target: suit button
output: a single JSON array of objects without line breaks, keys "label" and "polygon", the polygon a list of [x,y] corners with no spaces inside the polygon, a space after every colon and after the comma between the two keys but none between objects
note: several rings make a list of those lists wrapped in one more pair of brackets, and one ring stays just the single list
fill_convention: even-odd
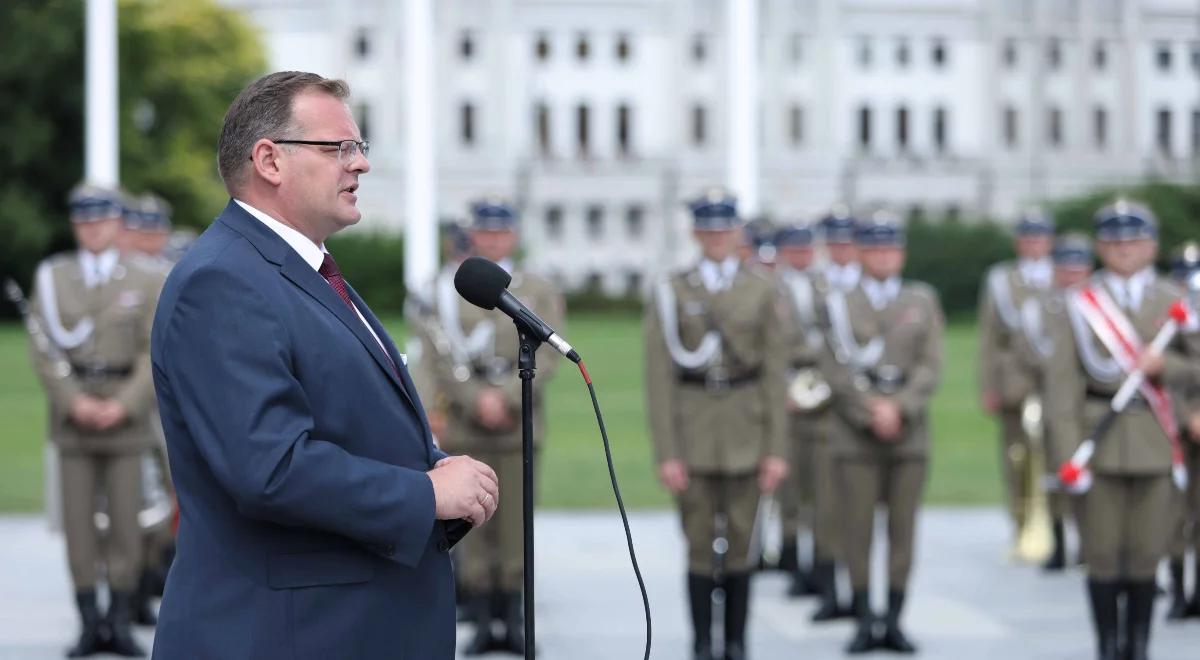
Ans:
[{"label": "suit button", "polygon": [[450,546],[449,542],[444,538],[438,540],[436,548],[440,552],[446,552],[449,550]]}]

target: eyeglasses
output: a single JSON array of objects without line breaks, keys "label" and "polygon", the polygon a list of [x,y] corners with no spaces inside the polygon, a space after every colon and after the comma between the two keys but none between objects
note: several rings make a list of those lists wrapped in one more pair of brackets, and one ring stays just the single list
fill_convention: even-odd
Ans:
[{"label": "eyeglasses", "polygon": [[364,158],[367,158],[370,150],[370,143],[366,140],[359,141],[348,139],[347,140],[333,141],[291,140],[271,140],[277,144],[291,144],[334,147],[338,149],[338,160],[343,163],[353,159],[360,152]]}]

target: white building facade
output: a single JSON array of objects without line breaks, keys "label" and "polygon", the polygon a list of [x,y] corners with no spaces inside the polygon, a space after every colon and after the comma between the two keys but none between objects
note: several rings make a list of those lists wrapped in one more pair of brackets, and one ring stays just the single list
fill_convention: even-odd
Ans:
[{"label": "white building facade", "polygon": [[[1192,0],[430,0],[434,13],[436,197],[441,218],[464,217],[469,200],[487,193],[512,197],[522,210],[523,248],[528,262],[572,289],[596,285],[613,294],[636,290],[653,274],[693,258],[683,202],[708,186],[728,182],[730,98],[735,82],[727,65],[729,2],[757,1],[759,117],[757,150],[762,214],[777,221],[810,218],[836,203],[891,207],[903,213],[1010,219],[1025,205],[1152,177],[1193,182],[1200,179],[1200,4]],[[308,70],[350,81],[359,123],[372,143],[372,170],[360,192],[366,227],[404,229],[405,0],[222,0],[246,11],[263,32],[271,68]]]}]

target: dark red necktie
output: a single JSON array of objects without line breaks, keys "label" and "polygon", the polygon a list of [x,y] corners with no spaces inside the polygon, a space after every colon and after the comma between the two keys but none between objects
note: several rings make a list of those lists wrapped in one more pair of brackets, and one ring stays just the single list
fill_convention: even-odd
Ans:
[{"label": "dark red necktie", "polygon": [[[340,297],[358,317],[359,313],[348,293],[346,281],[342,275],[335,261],[329,253],[325,253],[322,263],[318,271]],[[390,356],[384,349],[383,353],[394,373],[399,377],[399,372]]]}]

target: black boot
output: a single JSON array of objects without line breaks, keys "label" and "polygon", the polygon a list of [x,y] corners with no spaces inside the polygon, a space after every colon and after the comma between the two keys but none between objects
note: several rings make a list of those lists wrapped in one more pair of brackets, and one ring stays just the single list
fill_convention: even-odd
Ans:
[{"label": "black boot", "polygon": [[868,652],[880,647],[874,632],[875,622],[875,617],[870,607],[869,590],[854,591],[853,598],[853,607],[857,621],[857,626],[854,636],[845,649],[847,654],[860,654]]},{"label": "black boot", "polygon": [[1048,572],[1058,572],[1064,570],[1066,565],[1065,556],[1065,530],[1062,518],[1055,518],[1052,527],[1054,545],[1053,550],[1051,555],[1043,565],[1043,569]]},{"label": "black boot", "polygon": [[750,575],[743,573],[739,574],[735,573],[726,576],[723,582],[726,597],[724,607],[724,618],[725,660],[745,660],[745,632],[748,615],[749,599]]},{"label": "black boot", "polygon": [[836,565],[831,562],[819,561],[814,565],[813,574],[818,590],[818,609],[811,615],[811,620],[816,623],[854,617],[856,613],[851,609],[843,608],[839,601],[836,574]]},{"label": "black boot", "polygon": [[689,601],[694,635],[693,654],[694,660],[713,660],[712,649],[712,596],[715,584],[711,576],[689,573],[687,578]]},{"label": "black boot", "polygon": [[1182,558],[1172,558],[1169,565],[1171,578],[1170,591],[1171,603],[1166,618],[1172,621],[1182,620],[1187,617],[1188,603],[1185,595],[1184,572],[1184,564]]},{"label": "black boot", "polygon": [[1156,589],[1153,581],[1129,582],[1126,587],[1127,598],[1126,605],[1126,629],[1128,637],[1128,660],[1147,660],[1154,601],[1156,594]]},{"label": "black boot", "polygon": [[505,593],[505,609],[503,618],[505,629],[505,635],[500,650],[509,652],[517,655],[524,656],[526,648],[524,630],[523,597],[521,591]]},{"label": "black boot", "polygon": [[104,637],[94,589],[77,590],[75,598],[78,610],[80,614],[82,628],[78,642],[67,651],[67,657],[74,658],[90,656],[101,651],[103,646]]},{"label": "black boot", "polygon": [[798,545],[794,535],[789,539],[785,539],[782,544],[777,566],[778,570],[788,573],[794,573],[800,570],[798,555]]},{"label": "black boot", "polygon": [[905,590],[890,590],[888,597],[888,609],[885,622],[885,630],[879,641],[879,647],[900,653],[907,654],[915,653],[916,649],[903,632],[899,625],[899,619],[903,608],[905,597]]},{"label": "black boot", "polygon": [[154,592],[154,586],[155,578],[153,572],[149,569],[144,569],[139,584],[133,596],[131,604],[134,624],[146,626],[156,626],[157,618],[151,604]]},{"label": "black boot", "polygon": [[1190,617],[1200,618],[1200,548],[1194,551],[1193,563],[1194,561],[1194,582],[1192,596],[1190,603],[1187,610],[1187,616]]},{"label": "black boot", "polygon": [[463,650],[464,655],[471,656],[481,655],[491,650],[495,644],[492,633],[492,618],[491,595],[487,593],[473,595],[469,598],[467,608],[469,619],[474,624],[474,634]]},{"label": "black boot", "polygon": [[113,590],[111,594],[111,602],[106,617],[109,636],[107,650],[115,654],[126,657],[145,657],[145,652],[134,638],[132,630],[132,605],[133,597],[131,592]]},{"label": "black boot", "polygon": [[1097,660],[1118,660],[1118,597],[1120,590],[1118,582],[1105,582],[1088,580],[1088,591],[1092,615],[1097,641]]}]

